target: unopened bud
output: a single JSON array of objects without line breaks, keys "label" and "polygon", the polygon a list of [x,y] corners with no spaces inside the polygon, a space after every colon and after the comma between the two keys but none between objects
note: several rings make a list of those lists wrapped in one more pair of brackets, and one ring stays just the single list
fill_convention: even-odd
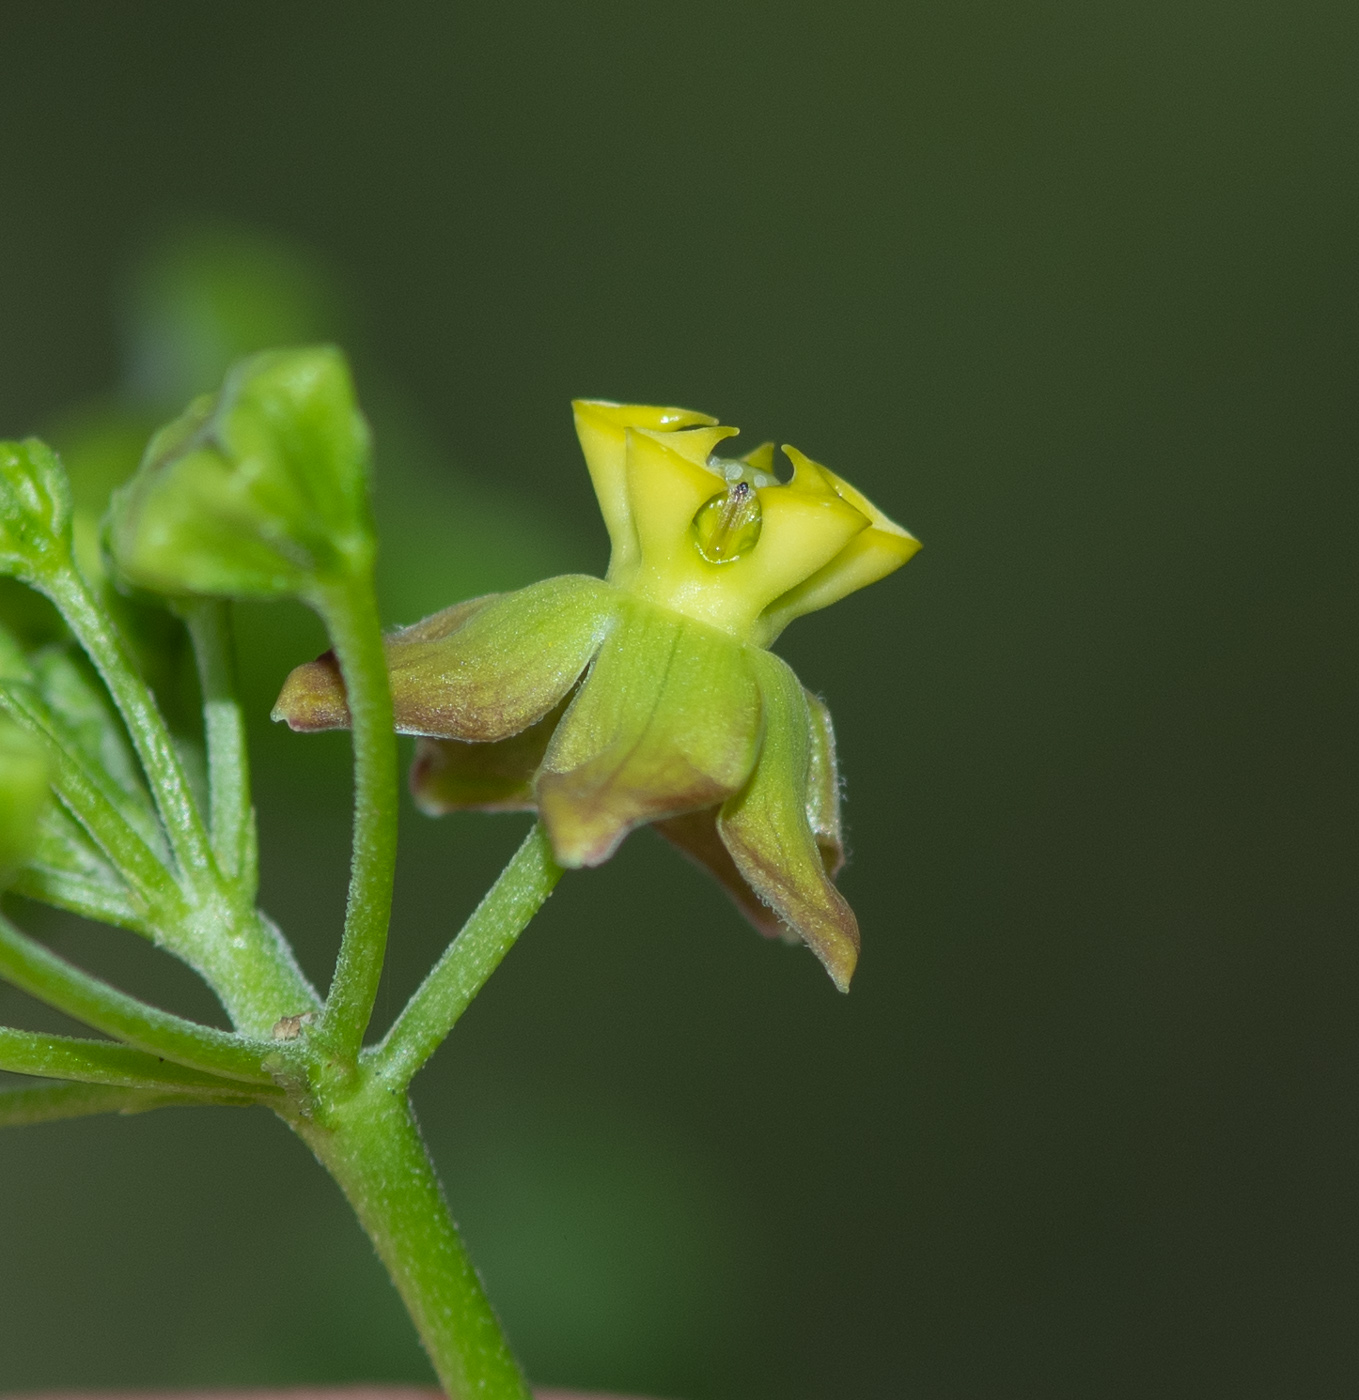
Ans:
[{"label": "unopened bud", "polygon": [[0,442],[0,572],[34,585],[70,559],[71,506],[69,488],[63,468],[55,453],[38,439],[31,438],[21,442]]},{"label": "unopened bud", "polygon": [[113,497],[107,543],[119,571],[129,583],[160,593],[258,597],[313,596],[328,583],[371,561],[373,545],[367,498],[369,435],[355,401],[348,369],[339,351],[325,346],[260,353],[237,364],[215,399],[201,399],[153,439],[137,475]]}]

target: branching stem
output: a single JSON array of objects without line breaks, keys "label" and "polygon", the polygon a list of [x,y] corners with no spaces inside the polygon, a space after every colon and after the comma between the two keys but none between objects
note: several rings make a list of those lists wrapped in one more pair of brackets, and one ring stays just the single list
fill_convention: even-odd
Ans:
[{"label": "branching stem", "polygon": [[81,971],[18,930],[0,914],[0,978],[83,1023],[141,1049],[186,1067],[255,1084],[273,1083],[261,1061],[274,1048],[245,1042],[240,1037],[192,1022],[150,1006]]},{"label": "branching stem", "polygon": [[372,1069],[393,1086],[404,1086],[440,1045],[553,890],[563,872],[554,859],[543,827],[536,822],[513,858],[403,1010],[384,1040],[372,1051]]}]

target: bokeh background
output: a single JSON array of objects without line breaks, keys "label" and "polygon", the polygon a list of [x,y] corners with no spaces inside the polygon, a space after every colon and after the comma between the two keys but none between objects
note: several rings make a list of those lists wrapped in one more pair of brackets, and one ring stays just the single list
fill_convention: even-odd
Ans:
[{"label": "bokeh background", "polygon": [[[854,993],[839,998],[809,954],[759,941],[705,880],[644,831],[603,871],[570,877],[415,1088],[423,1122],[490,1290],[536,1378],[699,1400],[1349,1396],[1359,1355],[1356,1300],[1356,749],[1359,10],[1342,0],[917,0],[311,4],[46,1],[0,8],[0,432],[46,432],[68,449],[89,513],[151,427],[256,343],[334,335],[350,349],[377,432],[386,620],[404,623],[459,596],[605,563],[606,548],[566,409],[574,394],[686,404],[801,447],[853,480],[927,543],[903,574],[791,629],[779,649],[832,705],[841,739],[854,858],[843,879],[866,944]],[[428,1378],[411,1329],[337,1193],[286,1130],[262,1113],[174,1113],[24,1129],[0,1138],[0,1390]],[[241,617],[265,846],[264,900],[323,979],[343,904],[348,795],[345,738],[280,734],[264,718],[280,677],[321,641],[308,617],[280,606]],[[392,962],[379,1014],[391,1015],[520,839],[522,818],[427,821],[407,809]],[[69,954],[184,1012],[214,1014],[192,978],[131,939],[15,904],[15,914]],[[20,995],[0,992],[5,1021],[48,1024]]]}]

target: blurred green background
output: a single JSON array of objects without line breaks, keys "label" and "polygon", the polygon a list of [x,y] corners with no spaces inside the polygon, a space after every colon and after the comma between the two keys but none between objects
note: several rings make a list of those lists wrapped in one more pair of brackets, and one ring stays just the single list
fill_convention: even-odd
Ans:
[{"label": "blurred green background", "polygon": [[[810,955],[758,940],[705,880],[644,832],[602,871],[570,877],[415,1089],[424,1124],[489,1287],[536,1378],[702,1400],[1349,1396],[1356,1367],[1356,748],[1359,9],[1341,0],[752,3],[45,3],[0,9],[0,432],[46,431],[68,448],[89,492],[243,340],[335,334],[350,348],[377,431],[386,618],[403,623],[454,598],[569,568],[602,569],[607,551],[566,407],[573,394],[685,404],[800,447],[844,474],[927,542],[903,574],[791,629],[779,649],[832,705],[841,738],[854,859],[843,878],[866,944],[853,995],[839,998]],[[262,1113],[174,1113],[26,1129],[0,1137],[0,1390],[428,1378],[411,1330],[337,1193],[284,1129]],[[266,855],[263,899],[322,978],[342,911],[347,829],[344,737],[280,734],[263,719],[275,685],[320,639],[303,613],[257,608],[242,620]],[[385,1017],[395,1010],[520,838],[522,818],[425,821],[408,808]],[[20,917],[70,954],[183,1011],[213,1014],[193,979],[129,937],[15,905]],[[48,1025],[18,994],[0,993],[0,1020]]]}]

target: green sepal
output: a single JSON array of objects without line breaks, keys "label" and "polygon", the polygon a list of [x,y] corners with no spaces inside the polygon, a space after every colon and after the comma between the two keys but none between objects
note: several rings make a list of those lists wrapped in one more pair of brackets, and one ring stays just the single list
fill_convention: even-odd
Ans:
[{"label": "green sepal", "polygon": [[38,739],[8,721],[0,720],[0,885],[7,885],[18,870],[32,855],[37,845],[41,815],[49,803],[50,765],[44,747]]},{"label": "green sepal", "polygon": [[[801,943],[801,935],[759,897],[736,865],[717,828],[721,805],[656,822],[657,832],[718,882],[753,927],[763,935]],[[832,721],[827,707],[818,698],[804,691],[810,722],[810,745],[806,809],[808,822],[819,849],[827,876],[833,877],[843,867],[845,857],[840,814],[840,786]]]},{"label": "green sepal", "polygon": [[69,484],[57,455],[36,437],[19,442],[0,442],[0,572],[37,587],[71,562],[71,504]]},{"label": "green sepal", "polygon": [[[611,626],[619,595],[605,583],[588,576],[566,574],[514,592],[460,603],[385,639],[396,726],[401,733],[484,742],[509,738],[541,720],[572,689]],[[296,669],[286,680],[272,715],[300,732],[348,727],[349,714],[338,666],[330,654]]]},{"label": "green sepal", "polygon": [[559,862],[566,867],[593,866],[606,861],[629,831],[644,823],[712,805],[741,787],[751,772],[759,743],[760,699],[746,646],[711,627],[638,600],[628,600],[555,734],[535,783],[537,802]]},{"label": "green sepal", "polygon": [[724,804],[716,822],[721,840],[747,883],[764,903],[813,949],[840,990],[847,991],[858,956],[859,936],[854,914],[832,882],[808,810],[814,748],[811,712],[805,692],[788,665],[769,652],[752,651],[765,713],[764,743],[751,783]]},{"label": "green sepal", "polygon": [[344,358],[336,348],[323,346],[263,352],[241,361],[231,370],[218,396],[198,398],[183,415],[155,435],[134,478],[114,493],[105,541],[123,582],[161,594],[267,598],[298,596],[317,603],[333,584],[371,568],[373,539],[367,496],[370,442]]}]

